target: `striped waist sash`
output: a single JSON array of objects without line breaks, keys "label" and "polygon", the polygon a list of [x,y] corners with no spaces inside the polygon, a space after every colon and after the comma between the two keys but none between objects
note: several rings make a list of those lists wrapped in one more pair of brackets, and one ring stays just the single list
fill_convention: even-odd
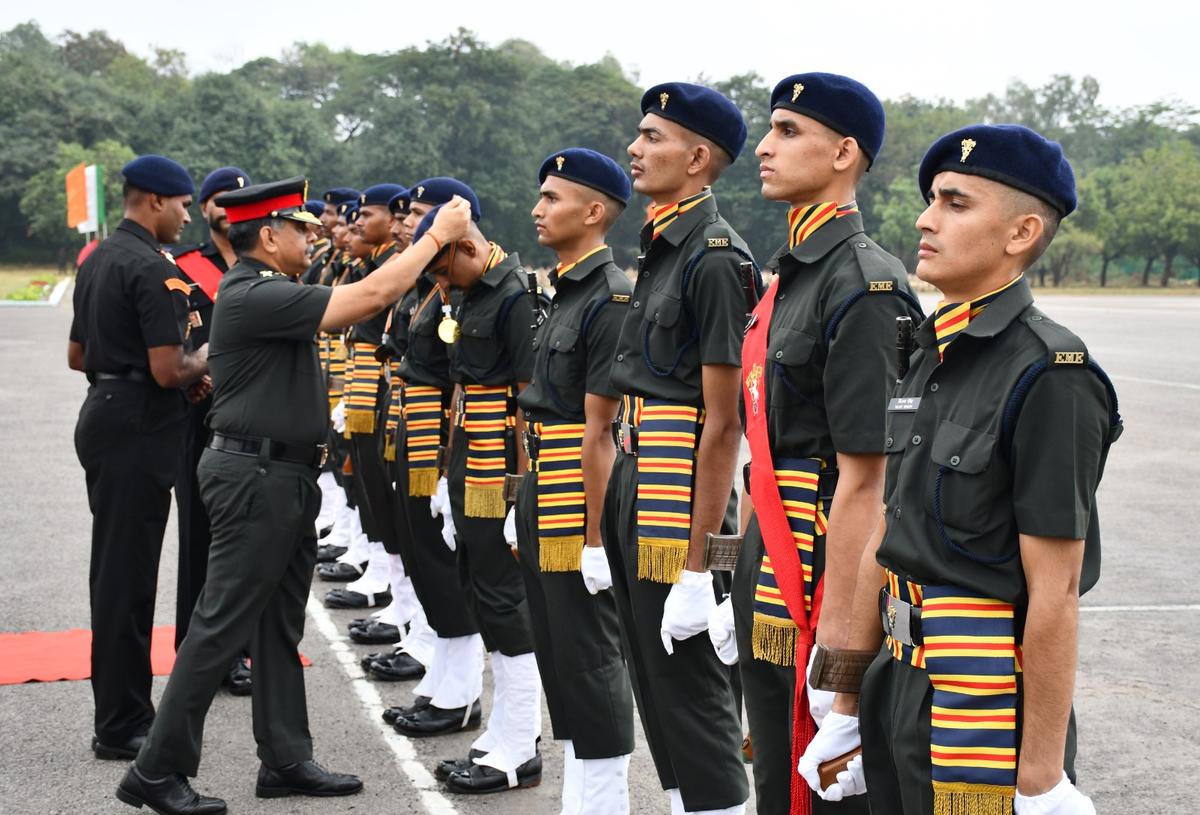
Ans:
[{"label": "striped waist sash", "polygon": [[921,586],[887,571],[887,592],[894,597],[921,609],[922,643],[908,646],[888,636],[885,642],[896,660],[926,670],[933,688],[930,747],[935,815],[1011,815],[1016,783],[1017,753],[1016,715],[1018,702],[1016,674],[1020,671],[1020,653],[1015,641],[1014,606],[955,586]]},{"label": "striped waist sash", "polygon": [[347,434],[370,434],[374,432],[376,424],[376,400],[382,365],[374,358],[375,344],[355,342],[353,346],[353,354],[348,364],[348,371],[344,394],[345,410],[345,425]]},{"label": "striped waist sash", "polygon": [[[814,554],[815,538],[826,533],[827,519],[819,494],[819,482],[822,463],[820,459],[795,459],[779,458],[774,461],[775,478],[801,567],[805,611],[811,614],[815,587],[814,574]],[[778,583],[769,553],[764,551],[755,591],[752,636],[753,657],[782,666],[795,666],[797,626],[790,614]]]},{"label": "striped waist sash", "polygon": [[406,459],[408,475],[408,495],[412,497],[432,497],[436,491],[438,478],[438,452],[441,441],[443,422],[448,413],[443,404],[443,391],[436,386],[406,385],[403,389],[403,410],[406,438]]},{"label": "striped waist sash", "polygon": [[343,397],[344,383],[347,367],[347,360],[342,338],[338,336],[326,337],[328,345],[327,367],[328,375],[328,395],[331,411]]},{"label": "striped waist sash", "polygon": [[391,386],[388,395],[388,406],[385,423],[384,446],[384,460],[389,461],[396,461],[396,442],[402,411],[402,393],[403,385],[398,374],[399,364],[398,360],[393,359],[388,362],[390,372],[389,381]]},{"label": "striped waist sash", "polygon": [[513,392],[510,386],[465,385],[462,426],[467,440],[467,456],[464,499],[465,513],[468,517],[504,519],[507,507],[504,498],[504,484],[507,465],[507,431],[515,426],[515,414],[510,408]]},{"label": "striped waist sash", "polygon": [[537,510],[539,553],[539,567],[542,572],[561,572],[580,571],[582,549],[585,542],[586,507],[581,458],[585,424],[563,419],[534,423],[533,429],[539,440],[537,455],[531,466],[537,474]]},{"label": "striped waist sash", "polygon": [[702,411],[696,407],[647,398],[642,400],[638,430],[637,487],[636,506],[638,546],[638,579],[671,584],[676,582],[686,563],[691,527],[691,509],[696,445],[703,418]]}]

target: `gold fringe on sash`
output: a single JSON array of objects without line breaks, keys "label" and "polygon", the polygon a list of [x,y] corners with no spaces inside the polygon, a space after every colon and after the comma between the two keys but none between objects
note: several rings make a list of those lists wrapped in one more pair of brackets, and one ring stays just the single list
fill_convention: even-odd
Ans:
[{"label": "gold fringe on sash", "polygon": [[789,618],[785,619],[755,611],[753,616],[752,637],[752,652],[755,659],[765,660],[777,666],[794,666],[798,631],[795,622]]},{"label": "gold fringe on sash", "polygon": [[436,492],[439,475],[436,467],[423,468],[409,469],[408,475],[409,481],[409,488],[408,493],[410,497],[432,497]]},{"label": "gold fringe on sash", "polygon": [[688,552],[689,541],[685,539],[638,537],[638,579],[670,584],[676,583],[686,564]]},{"label": "gold fringe on sash", "polygon": [[503,484],[498,488],[467,485],[464,492],[464,509],[467,517],[484,518],[505,518],[507,511],[507,506],[504,500]]},{"label": "gold fringe on sash", "polygon": [[934,781],[934,815],[1013,815],[1014,790],[1010,787],[970,784],[957,782],[949,783]]},{"label": "gold fringe on sash", "polygon": [[390,436],[386,436],[384,442],[384,459],[390,462],[396,460],[396,444],[394,438]]},{"label": "gold fringe on sash", "polygon": [[375,417],[373,412],[361,411],[363,412],[355,412],[347,411],[345,419],[345,428],[348,439],[351,434],[373,434],[375,427]]},{"label": "gold fringe on sash", "polygon": [[580,571],[581,567],[582,551],[585,543],[583,535],[571,535],[555,537],[539,537],[539,568],[541,572],[565,572]]}]

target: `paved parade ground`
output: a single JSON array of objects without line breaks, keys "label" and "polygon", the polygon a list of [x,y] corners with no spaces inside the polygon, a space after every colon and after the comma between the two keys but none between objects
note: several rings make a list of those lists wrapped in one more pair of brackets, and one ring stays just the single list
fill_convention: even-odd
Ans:
[{"label": "paved parade ground", "polygon": [[[1083,599],[1077,707],[1080,737],[1079,782],[1103,813],[1200,813],[1200,789],[1194,781],[1200,762],[1200,662],[1194,642],[1200,619],[1200,548],[1191,541],[1200,513],[1200,297],[1052,295],[1040,299],[1041,308],[1080,334],[1116,384],[1126,432],[1112,450],[1100,494],[1104,557],[1101,583]],[[60,307],[0,309],[0,632],[52,631],[89,626],[87,590],[90,514],[71,435],[87,382],[66,367],[66,340],[71,314],[69,294]],[[250,725],[250,700],[219,693],[208,720],[198,791],[228,799],[231,813],[475,813],[555,815],[561,779],[561,753],[549,738],[549,718],[543,717],[545,772],[539,789],[466,799],[441,793],[430,772],[436,759],[465,754],[474,733],[421,741],[398,737],[378,719],[382,706],[409,702],[412,683],[386,684],[363,680],[357,658],[371,649],[345,640],[345,623],[358,613],[325,610],[319,602],[327,584],[315,581],[303,651],[315,663],[305,672],[316,758],[331,769],[359,773],[367,786],[363,794],[346,799],[261,801],[252,796],[257,765]],[[133,812],[112,797],[125,765],[94,760],[91,752],[92,704],[89,682],[79,681],[0,687],[0,814],[94,814]],[[634,813],[668,813],[645,744],[640,742],[631,764],[631,808]],[[173,516],[164,542],[156,622],[168,626],[174,619],[176,537]],[[156,699],[166,683],[155,680]]]}]

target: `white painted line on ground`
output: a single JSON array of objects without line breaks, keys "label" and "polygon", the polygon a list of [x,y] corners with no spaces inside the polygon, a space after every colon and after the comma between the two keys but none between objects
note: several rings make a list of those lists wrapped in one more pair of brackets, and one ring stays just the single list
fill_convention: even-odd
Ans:
[{"label": "white painted line on ground", "polygon": [[457,811],[450,801],[440,792],[438,782],[419,760],[412,741],[398,733],[381,719],[385,706],[375,686],[367,680],[356,655],[321,602],[311,592],[306,608],[317,629],[327,641],[359,700],[366,716],[395,756],[397,767],[418,793],[423,811],[431,815],[457,815]]},{"label": "white painted line on ground", "polygon": [[1163,612],[1186,611],[1200,611],[1200,604],[1180,604],[1178,605],[1145,605],[1083,606],[1079,608],[1081,612],[1115,613],[1134,612]]},{"label": "white painted line on ground", "polygon": [[1200,391],[1200,385],[1174,381],[1145,378],[1122,375],[1110,375],[1110,379],[1121,381],[1127,381],[1136,383],[1178,388],[1190,390]]},{"label": "white painted line on ground", "polygon": [[49,306],[58,306],[62,299],[64,294],[71,282],[69,278],[65,278],[57,283],[48,299]]}]

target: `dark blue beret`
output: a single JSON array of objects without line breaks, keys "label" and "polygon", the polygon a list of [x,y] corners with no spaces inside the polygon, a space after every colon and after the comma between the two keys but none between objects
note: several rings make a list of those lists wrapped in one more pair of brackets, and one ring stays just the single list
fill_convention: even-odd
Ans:
[{"label": "dark blue beret", "polygon": [[125,164],[121,171],[127,182],[135,188],[167,197],[193,195],[195,191],[194,182],[185,168],[178,163],[161,155],[147,154],[136,158]]},{"label": "dark blue beret", "polygon": [[345,202],[337,204],[337,212],[338,216],[344,218],[347,223],[351,223],[357,219],[359,210],[358,200]]},{"label": "dark blue beret", "polygon": [[393,196],[388,202],[388,207],[394,216],[402,215],[407,213],[409,205],[409,189],[403,188]]},{"label": "dark blue beret", "polygon": [[466,199],[471,205],[472,220],[478,222],[482,215],[478,196],[468,185],[456,179],[447,177],[434,177],[420,181],[408,190],[406,197],[406,209],[412,202],[417,202],[435,206],[447,203],[456,195]]},{"label": "dark blue beret", "polygon": [[357,202],[361,196],[361,192],[357,189],[346,187],[336,187],[326,191],[323,196],[323,200],[327,203],[337,205],[351,201]]},{"label": "dark blue beret", "polygon": [[794,111],[818,121],[841,135],[854,138],[872,163],[878,156],[885,139],[885,112],[880,101],[872,91],[858,81],[837,74],[814,72],[789,76],[776,85],[771,96],[771,110],[782,108]]},{"label": "dark blue beret", "polygon": [[689,83],[673,82],[654,86],[645,92],[641,101],[642,114],[652,113],[675,122],[691,131],[707,138],[723,149],[735,160],[743,148],[748,133],[742,113],[732,101],[718,92],[703,86]]},{"label": "dark blue beret", "polygon": [[365,189],[359,199],[360,206],[368,206],[377,205],[387,207],[391,199],[404,192],[406,188],[402,185],[391,183],[384,183],[371,186]]},{"label": "dark blue beret", "polygon": [[1045,138],[1031,129],[1018,125],[992,125],[976,124],[948,133],[937,140],[926,153],[919,168],[918,182],[921,193],[928,201],[935,176],[941,172],[948,171],[982,176],[1026,192],[1044,201],[1065,217],[1075,209],[1077,203],[1074,173],[1059,144]]},{"label": "dark blue beret", "polygon": [[324,212],[325,206],[324,202],[320,200],[311,199],[304,202],[304,209],[316,217],[320,218]]},{"label": "dark blue beret", "polygon": [[426,233],[432,226],[438,212],[443,205],[439,204],[429,211],[422,219],[414,231],[410,245],[415,245]]},{"label": "dark blue beret", "polygon": [[596,151],[585,148],[569,148],[553,154],[544,160],[539,170],[538,179],[541,185],[550,174],[578,183],[596,190],[624,205],[628,204],[631,194],[631,182],[626,172],[616,161]]},{"label": "dark blue beret", "polygon": [[253,183],[247,173],[238,167],[230,166],[216,169],[207,175],[200,186],[198,201],[202,203],[206,201],[217,193],[229,191],[243,188]]}]

